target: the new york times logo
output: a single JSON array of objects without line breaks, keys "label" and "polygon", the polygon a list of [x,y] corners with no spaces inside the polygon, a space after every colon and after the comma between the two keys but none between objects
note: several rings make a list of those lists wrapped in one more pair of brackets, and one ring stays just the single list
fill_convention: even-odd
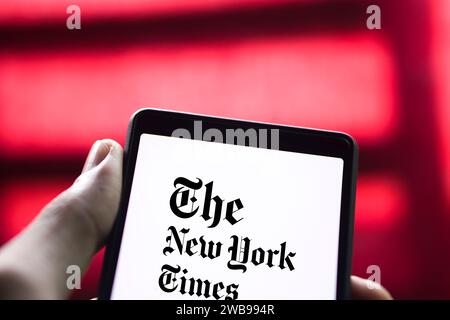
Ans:
[{"label": "the new york times logo", "polygon": [[[295,270],[293,259],[296,253],[288,251],[286,241],[278,243],[276,249],[264,249],[254,244],[254,240],[244,236],[232,234],[228,238],[217,241],[206,239],[204,235],[196,236],[190,234],[190,228],[176,227],[172,225],[168,227],[169,233],[165,239],[166,245],[163,249],[164,256],[175,255],[191,257],[195,256],[200,257],[205,261],[214,261],[225,252],[229,257],[226,266],[231,272],[239,271],[243,273],[251,272],[249,267],[256,268],[266,268],[270,270],[278,268],[287,272]],[[169,203],[171,210],[182,222],[195,216],[207,223],[208,228],[218,228],[224,223],[229,223],[232,227],[244,220],[243,213],[244,206],[239,197],[227,202],[220,196],[213,194],[213,182],[204,183],[201,179],[191,180],[180,176],[174,182],[175,191],[171,195]],[[178,292],[184,295],[218,299],[237,299],[239,284],[233,283],[227,285],[222,282],[213,283],[209,280],[193,277],[189,271],[178,264],[174,265],[164,264],[161,269],[162,273],[159,278],[159,287],[166,293]],[[223,241],[228,241],[228,245]]]},{"label": "the new york times logo", "polygon": [[204,131],[202,121],[194,121],[193,136],[187,128],[178,128],[172,132],[172,137],[177,137],[181,138],[198,140],[212,142],[224,143],[228,144],[254,147],[268,149],[279,150],[279,129],[260,129],[249,128],[245,130],[241,128],[233,129],[225,129],[224,132],[216,128],[210,128]]}]

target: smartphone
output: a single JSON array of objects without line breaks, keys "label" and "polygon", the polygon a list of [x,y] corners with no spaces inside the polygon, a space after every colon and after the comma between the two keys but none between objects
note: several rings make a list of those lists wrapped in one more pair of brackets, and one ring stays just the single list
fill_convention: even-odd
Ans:
[{"label": "smartphone", "polygon": [[184,300],[197,299],[220,300],[263,300],[344,299],[349,297],[357,159],[357,144],[350,136],[342,133],[152,109],[143,109],[134,114],[130,122],[125,149],[123,186],[119,211],[105,254],[99,297],[103,299],[119,299]]}]

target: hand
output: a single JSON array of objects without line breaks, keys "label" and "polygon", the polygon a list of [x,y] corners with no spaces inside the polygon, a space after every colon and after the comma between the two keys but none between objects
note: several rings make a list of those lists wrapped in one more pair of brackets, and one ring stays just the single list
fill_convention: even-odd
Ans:
[{"label": "hand", "polygon": [[0,298],[7,299],[62,299],[68,297],[69,291],[66,286],[66,268],[70,265],[78,265],[83,272],[88,266],[93,255],[103,246],[112,226],[118,207],[122,181],[122,161],[123,153],[122,148],[117,142],[110,140],[102,140],[96,142],[92,147],[87,158],[81,174],[70,188],[62,193],[49,203],[26,229],[0,249]]},{"label": "hand", "polygon": [[[30,225],[26,229],[0,249],[0,299],[63,299],[69,297],[69,291],[66,286],[67,273],[66,268],[70,265],[77,265],[84,271],[88,266],[93,255],[103,246],[108,235],[111,230],[118,207],[122,180],[122,163],[123,151],[120,145],[112,140],[102,140],[96,142],[92,147],[87,158],[81,174],[70,188],[62,193],[46,206]],[[388,292],[382,288],[376,289],[369,289],[365,280],[353,276],[351,280],[353,297],[360,299],[387,299],[391,298]]]},{"label": "hand", "polygon": [[380,285],[372,281],[355,276],[351,276],[351,294],[353,299],[358,300],[391,300],[393,299],[389,292],[384,288]]}]

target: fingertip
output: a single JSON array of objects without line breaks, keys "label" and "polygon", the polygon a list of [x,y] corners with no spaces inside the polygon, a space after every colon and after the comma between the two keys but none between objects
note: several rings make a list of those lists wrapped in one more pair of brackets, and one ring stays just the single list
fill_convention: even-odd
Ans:
[{"label": "fingertip", "polygon": [[116,141],[112,139],[107,138],[105,139],[98,140],[103,144],[110,150],[116,150],[120,151],[122,150],[122,146]]},{"label": "fingertip", "polygon": [[361,278],[357,276],[351,275],[351,284],[352,298],[360,300],[392,300],[393,298],[389,292],[381,285],[370,280]]},{"label": "fingertip", "polygon": [[119,157],[121,160],[122,153],[122,149],[121,145],[117,142],[111,139],[103,139],[101,140],[97,140],[92,146],[89,152],[82,170],[82,173],[86,172],[98,166],[106,159],[110,156],[115,158]]}]

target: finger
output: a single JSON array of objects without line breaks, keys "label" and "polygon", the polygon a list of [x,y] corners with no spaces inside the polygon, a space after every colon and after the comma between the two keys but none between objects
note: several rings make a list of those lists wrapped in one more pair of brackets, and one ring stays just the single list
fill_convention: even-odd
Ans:
[{"label": "finger", "polygon": [[393,299],[390,293],[384,288],[379,284],[372,281],[355,276],[351,276],[351,290],[353,299],[362,300],[391,300]]},{"label": "finger", "polygon": [[0,249],[0,298],[43,298],[56,299],[68,297],[68,291],[66,283],[68,274],[66,272],[68,266],[77,265],[84,271],[95,253],[103,244],[112,227],[117,212],[121,188],[122,174],[122,162],[123,152],[121,146],[113,140],[101,140],[94,144],[87,158],[82,173],[71,187],[62,193],[43,209],[34,221],[20,234]]},{"label": "finger", "polygon": [[82,172],[83,173],[93,168],[94,168],[104,160],[108,154],[110,150],[111,143],[113,143],[112,141],[108,140],[97,140],[93,145],[90,150],[83,167]]}]

